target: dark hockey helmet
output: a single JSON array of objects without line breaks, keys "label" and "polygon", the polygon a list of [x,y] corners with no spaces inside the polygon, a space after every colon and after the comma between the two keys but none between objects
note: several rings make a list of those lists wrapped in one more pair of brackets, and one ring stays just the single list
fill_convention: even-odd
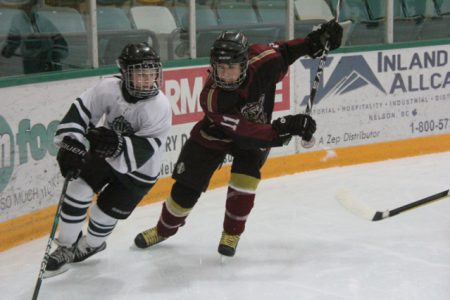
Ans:
[{"label": "dark hockey helmet", "polygon": [[156,96],[159,92],[159,88],[162,82],[162,67],[159,56],[153,48],[149,46],[145,41],[141,43],[133,44],[129,44],[125,46],[117,60],[117,63],[124,80],[126,88],[130,95],[137,98],[146,98]]},{"label": "dark hockey helmet", "polygon": [[[210,62],[212,69],[212,77],[218,87],[227,90],[233,90],[238,88],[244,81],[246,77],[248,65],[248,41],[244,34],[240,32],[230,31],[223,31],[215,41],[211,49],[210,56]],[[218,70],[217,68],[219,64],[236,64],[236,63],[240,64],[241,70],[240,75],[237,80],[230,82],[225,81],[218,76]]]}]

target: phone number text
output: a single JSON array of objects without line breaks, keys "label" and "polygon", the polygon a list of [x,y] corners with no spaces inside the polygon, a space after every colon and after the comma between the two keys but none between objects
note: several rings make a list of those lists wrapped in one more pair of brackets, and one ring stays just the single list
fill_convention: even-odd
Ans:
[{"label": "phone number text", "polygon": [[433,120],[428,120],[416,122],[411,122],[410,126],[412,134],[417,133],[430,132],[446,130],[446,129],[450,128],[450,125],[449,118],[441,118],[443,119]]}]

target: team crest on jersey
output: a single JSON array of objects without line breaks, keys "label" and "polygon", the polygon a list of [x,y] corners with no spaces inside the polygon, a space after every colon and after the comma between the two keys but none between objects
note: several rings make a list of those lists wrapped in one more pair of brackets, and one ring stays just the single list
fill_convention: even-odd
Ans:
[{"label": "team crest on jersey", "polygon": [[131,125],[123,116],[118,116],[120,117],[117,117],[109,124],[110,128],[114,130],[115,131],[127,136],[132,135],[134,132],[134,130]]},{"label": "team crest on jersey", "polygon": [[241,109],[241,113],[246,119],[255,123],[267,123],[267,116],[265,112],[264,111],[264,106],[265,94],[262,94],[259,99],[258,101],[245,104]]}]

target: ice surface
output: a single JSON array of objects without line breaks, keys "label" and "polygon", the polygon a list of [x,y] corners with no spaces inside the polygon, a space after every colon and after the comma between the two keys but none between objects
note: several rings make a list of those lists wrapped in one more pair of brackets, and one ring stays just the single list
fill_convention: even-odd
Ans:
[{"label": "ice surface", "polygon": [[[156,224],[161,207],[161,202],[138,208],[128,220],[120,222],[108,241],[107,249],[82,263],[72,265],[69,271],[57,277],[44,279],[38,299],[147,299],[182,300],[257,299],[350,299],[377,300],[419,299],[450,300],[450,197],[379,222],[371,222],[358,218],[339,205],[334,194],[344,187],[377,210],[390,209],[450,188],[450,152],[438,154],[302,173],[262,181],[258,191],[256,203],[234,258],[222,261],[216,250],[222,229],[226,188],[221,188],[205,193],[177,235],[152,248],[143,250],[133,247],[133,239],[137,233]],[[0,253],[0,299],[31,299],[48,236]]]}]

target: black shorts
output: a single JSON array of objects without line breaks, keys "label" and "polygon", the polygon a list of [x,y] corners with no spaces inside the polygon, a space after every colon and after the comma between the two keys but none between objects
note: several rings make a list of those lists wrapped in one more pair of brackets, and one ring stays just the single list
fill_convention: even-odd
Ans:
[{"label": "black shorts", "polygon": [[97,204],[102,211],[108,215],[117,219],[126,219],[132,212],[138,204],[151,188],[154,184],[143,184],[137,183],[130,177],[124,174],[119,173],[112,168],[104,159],[93,158],[89,158],[81,171],[80,176],[98,195],[97,200]]},{"label": "black shorts", "polygon": [[224,161],[226,154],[232,155],[233,157],[231,172],[251,176],[260,179],[260,169],[264,164],[269,153],[270,149],[259,149],[245,150],[234,147],[230,152],[213,150],[205,147],[190,139],[188,139],[181,151],[180,155],[173,171],[172,178],[181,183],[197,191],[205,191],[209,184],[210,179],[217,168],[219,168]]}]

